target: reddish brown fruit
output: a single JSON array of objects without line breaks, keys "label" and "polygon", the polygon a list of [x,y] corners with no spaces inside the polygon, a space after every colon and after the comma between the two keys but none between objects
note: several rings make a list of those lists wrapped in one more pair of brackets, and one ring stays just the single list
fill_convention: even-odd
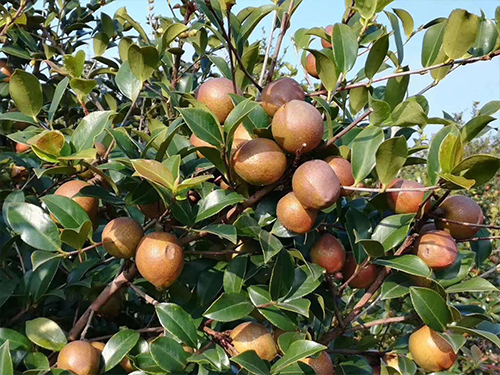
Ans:
[{"label": "reddish brown fruit", "polygon": [[346,252],[341,242],[331,234],[326,233],[314,244],[310,252],[312,262],[324,268],[329,273],[333,274],[341,270],[345,264],[346,258]]},{"label": "reddish brown fruit", "polygon": [[238,87],[235,93],[233,83],[233,82],[226,78],[213,78],[203,83],[199,88],[197,94],[197,100],[201,102],[207,106],[219,120],[220,124],[224,123],[227,117],[234,107],[234,105],[229,94],[236,94],[241,95],[241,91]]},{"label": "reddish brown fruit", "polygon": [[261,104],[263,108],[269,116],[274,116],[278,109],[285,104],[293,100],[305,101],[305,94],[301,86],[294,80],[288,77],[284,77],[268,84],[263,90],[261,96]]},{"label": "reddish brown fruit", "polygon": [[246,129],[241,123],[236,129],[234,135],[232,146],[232,150],[235,150],[248,141],[253,139],[249,132]]},{"label": "reddish brown fruit", "polygon": [[[120,365],[124,370],[127,374],[132,372],[134,369],[130,360],[127,356],[125,357],[124,357],[120,363]],[[94,348],[98,350],[101,356],[103,349],[104,351],[105,344],[101,342],[92,342],[91,344]]]},{"label": "reddish brown fruit", "polygon": [[317,357],[315,358],[308,357],[299,361],[308,365],[314,370],[316,375],[334,375],[334,369],[332,361],[330,357],[325,350]]},{"label": "reddish brown fruit", "polygon": [[109,254],[117,258],[129,259],[134,256],[138,245],[144,235],[144,231],[140,224],[132,218],[126,217],[121,217],[111,220],[105,227],[102,233],[102,238],[103,246]]},{"label": "reddish brown fruit", "polygon": [[[364,267],[361,270],[349,283],[348,285],[353,288],[363,289],[369,287],[374,282],[378,275],[378,267],[373,264],[369,264]],[[356,271],[358,265],[357,264],[351,252],[347,256],[346,261],[342,272],[346,282]]]},{"label": "reddish brown fruit", "polygon": [[409,350],[414,361],[423,369],[427,371],[445,371],[452,367],[455,362],[457,357],[451,345],[436,332],[427,326],[423,326],[423,327],[411,334],[409,341]]},{"label": "reddish brown fruit", "polygon": [[72,180],[61,185],[54,193],[54,195],[64,196],[73,199],[73,201],[80,205],[87,213],[91,221],[94,221],[97,216],[98,208],[99,203],[97,198],[91,197],[73,197],[77,195],[83,187],[91,186],[90,184],[84,181],[78,180]]},{"label": "reddish brown fruit", "polygon": [[73,341],[68,344],[59,352],[57,360],[57,368],[66,370],[76,375],[97,375],[98,373],[100,361],[100,354],[98,350],[88,342],[84,341]]},{"label": "reddish brown fruit", "polygon": [[6,77],[3,77],[2,81],[5,82],[9,82],[10,80],[11,75],[13,74],[13,70],[12,69],[5,61],[1,60],[0,61],[0,73],[4,75]]},{"label": "reddish brown fruit", "polygon": [[168,287],[177,280],[182,270],[184,264],[183,249],[178,243],[174,235],[164,232],[155,232],[144,236],[138,246],[136,256],[136,265],[141,275],[158,289],[163,289]]},{"label": "reddish brown fruit", "polygon": [[309,232],[313,228],[317,215],[317,211],[305,209],[297,199],[292,191],[279,200],[276,211],[277,213],[277,217],[280,222],[287,230],[301,234]]},{"label": "reddish brown fruit", "polygon": [[163,202],[164,201],[159,200],[156,202],[151,203],[147,204],[144,204],[138,205],[139,210],[149,219],[155,219],[161,216],[165,211],[165,206]]},{"label": "reddish brown fruit", "polygon": [[311,53],[307,56],[306,61],[306,67],[305,67],[308,74],[315,78],[319,78],[316,65],[316,60],[315,56]]},{"label": "reddish brown fruit", "polygon": [[[388,204],[393,211],[398,214],[417,213],[419,208],[423,201],[425,196],[425,191],[400,191],[398,192],[388,192],[387,195]],[[399,179],[396,179],[388,185],[388,188],[408,189],[423,188],[425,186],[415,181]],[[425,208],[426,213],[430,208],[430,201],[428,201]]]},{"label": "reddish brown fruit", "polygon": [[[324,159],[330,166],[334,171],[338,178],[340,182],[341,186],[352,186],[355,181],[352,171],[352,167],[351,163],[347,160],[339,156],[331,156]],[[342,195],[345,196],[349,195],[353,193],[353,191],[346,191],[342,190]]]},{"label": "reddish brown fruit", "polygon": [[285,155],[279,146],[274,142],[268,139],[262,138],[258,138],[247,142],[235,151],[233,158],[233,166],[236,173],[245,181],[253,185],[260,186],[269,185],[278,181],[285,172],[287,163]]},{"label": "reddish brown fruit", "polygon": [[277,143],[285,150],[291,153],[294,153],[300,150],[304,153],[310,152],[314,149],[321,143],[324,132],[324,124],[323,119],[319,111],[312,105],[304,101],[292,100],[281,107],[276,113],[272,122],[272,134]]},{"label": "reddish brown fruit", "polygon": [[231,331],[230,336],[234,347],[238,353],[242,353],[246,351],[254,350],[260,358],[269,361],[273,360],[277,354],[277,348],[272,336],[263,325],[251,322],[247,322],[239,325]]},{"label": "reddish brown fruit", "polygon": [[428,266],[434,270],[440,270],[448,268],[454,263],[458,255],[458,250],[455,241],[451,235],[444,231],[439,230],[428,232],[420,236],[416,244],[417,254]]},{"label": "reddish brown fruit", "polygon": [[100,157],[104,157],[106,155],[107,151],[107,147],[103,144],[100,142],[95,142],[95,148],[97,153]]},{"label": "reddish brown fruit", "polygon": [[98,315],[104,317],[109,318],[113,318],[118,316],[121,311],[123,307],[124,298],[123,293],[119,292],[113,295],[99,310]]},{"label": "reddish brown fruit", "polygon": [[[444,219],[461,222],[475,224],[482,224],[484,220],[483,213],[480,206],[475,201],[468,197],[459,195],[446,198],[440,206],[440,207],[444,212],[442,216]],[[475,227],[451,223],[436,220],[436,225],[438,229],[443,229],[450,233],[453,238],[461,240],[471,238],[479,231],[480,227]]]},{"label": "reddish brown fruit", "polygon": [[[333,45],[329,42],[323,39],[321,39],[321,43],[324,49],[325,48],[331,48],[332,46]],[[331,37],[333,29],[333,25],[328,25],[325,29],[326,33]]]},{"label": "reddish brown fruit", "polygon": [[22,153],[30,149],[30,146],[26,144],[18,143],[17,143],[15,148],[17,153]]},{"label": "reddish brown fruit", "polygon": [[340,182],[333,170],[324,160],[311,160],[301,165],[295,172],[292,179],[292,183],[293,191],[296,197],[305,208],[316,209],[320,210],[328,207],[337,201],[340,195]]},{"label": "reddish brown fruit", "polygon": [[[189,140],[190,140],[191,145],[195,147],[205,147],[214,148],[215,150],[216,147],[207,142],[206,142],[202,140],[193,133],[192,134]],[[199,158],[205,158],[205,156],[199,151],[196,152]]]},{"label": "reddish brown fruit", "polygon": [[434,222],[429,222],[425,224],[424,224],[421,229],[420,228],[419,234],[422,235],[429,232],[438,230]]}]

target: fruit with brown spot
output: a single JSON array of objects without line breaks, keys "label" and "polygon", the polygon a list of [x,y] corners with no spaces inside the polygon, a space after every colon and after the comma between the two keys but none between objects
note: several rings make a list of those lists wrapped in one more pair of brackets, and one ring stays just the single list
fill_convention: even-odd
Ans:
[{"label": "fruit with brown spot", "polygon": [[[439,207],[444,211],[442,218],[454,221],[475,224],[482,224],[484,220],[483,213],[480,206],[475,201],[468,197],[457,195],[446,198]],[[471,238],[479,231],[479,227],[468,226],[436,220],[436,225],[438,229],[445,230],[450,233],[453,238],[461,240]]]},{"label": "fruit with brown spot", "polygon": [[417,250],[416,254],[431,268],[434,270],[442,270],[450,267],[455,261],[458,255],[458,251],[456,243],[452,236],[447,232],[440,230],[428,232],[419,237],[415,247]]},{"label": "fruit with brown spot", "polygon": [[280,107],[293,100],[305,101],[305,94],[300,84],[291,78],[287,77],[284,77],[268,84],[263,90],[261,96],[261,104],[266,113],[270,116],[274,116]]},{"label": "fruit with brown spot", "polygon": [[409,351],[414,361],[423,369],[427,371],[445,371],[452,367],[455,362],[457,357],[451,345],[436,332],[427,326],[423,326],[423,327],[411,334],[409,341]]},{"label": "fruit with brown spot", "polygon": [[301,234],[309,232],[313,227],[317,217],[317,212],[318,211],[304,208],[300,202],[299,202],[292,191],[279,200],[276,211],[278,220],[288,230],[295,233]]},{"label": "fruit with brown spot", "polygon": [[169,233],[163,232],[154,232],[144,236],[138,246],[135,259],[138,270],[143,277],[158,289],[164,289],[168,287],[177,280],[183,268],[184,263],[183,250],[179,244],[175,236]]},{"label": "fruit with brown spot", "polygon": [[237,326],[231,331],[230,336],[232,340],[232,344],[238,353],[242,353],[246,351],[254,350],[261,359],[271,361],[277,356],[277,348],[272,336],[264,326],[258,323],[250,322],[246,322]]},{"label": "fruit with brown spot", "polygon": [[[362,267],[358,274],[350,281],[348,285],[352,288],[364,289],[368,287],[373,284],[379,273],[379,268],[373,264],[369,264],[363,267]],[[344,281],[346,281],[355,273],[358,266],[356,262],[352,253],[349,253],[346,258],[346,261],[342,273],[344,277]]]},{"label": "fruit with brown spot", "polygon": [[313,369],[316,375],[334,375],[334,369],[333,364],[331,358],[326,351],[322,351],[320,355],[314,358],[311,357],[303,359],[299,361],[306,364]]},{"label": "fruit with brown spot", "polygon": [[[417,213],[420,206],[424,200],[425,196],[425,191],[409,191],[405,191],[387,192],[387,200],[390,207],[396,214],[402,214]],[[418,189],[423,188],[425,186],[415,181],[400,179],[400,178],[392,181],[387,187],[396,189]],[[425,208],[426,213],[430,208],[430,201],[427,201]]]},{"label": "fruit with brown spot", "polygon": [[236,173],[245,181],[250,184],[258,186],[263,186],[272,184],[278,181],[282,176],[286,170],[287,162],[286,157],[282,150],[276,143],[271,140],[263,138],[258,138],[249,141],[236,150],[233,156],[233,166]]},{"label": "fruit with brown spot", "polygon": [[[352,167],[351,163],[347,160],[339,156],[331,156],[324,159],[330,166],[334,171],[338,178],[340,182],[341,186],[352,186],[355,182],[355,180],[352,171]],[[354,191],[346,191],[342,190],[341,194],[344,196],[351,195]]]},{"label": "fruit with brown spot", "polygon": [[59,352],[57,360],[57,368],[66,370],[76,375],[97,375],[98,373],[100,361],[100,354],[98,350],[88,342],[84,341],[73,341],[68,344]]},{"label": "fruit with brown spot", "polygon": [[207,106],[217,118],[222,125],[234,107],[234,105],[229,94],[236,94],[241,95],[241,91],[238,87],[235,93],[233,83],[233,82],[226,78],[213,78],[203,83],[199,88],[197,94],[197,100],[201,102]]},{"label": "fruit with brown spot", "polygon": [[304,153],[310,152],[314,149],[321,143],[324,132],[324,123],[321,113],[312,105],[304,101],[297,100],[293,100],[280,107],[273,118],[272,125],[272,133],[275,140],[283,149],[290,153],[294,153],[300,150]]},{"label": "fruit with brown spot", "polygon": [[105,227],[102,233],[102,238],[103,246],[108,253],[116,258],[128,259],[134,256],[138,245],[144,235],[144,231],[140,224],[132,218],[126,217],[121,217],[111,220]]},{"label": "fruit with brown spot", "polygon": [[319,78],[316,65],[316,60],[315,56],[311,53],[307,55],[306,61],[306,65],[305,67],[308,74],[315,78]]},{"label": "fruit with brown spot", "polygon": [[[325,48],[331,48],[332,46],[333,45],[329,42],[323,39],[321,39],[321,43],[324,49]],[[327,25],[329,26],[325,27],[325,31],[327,34],[327,35],[331,37],[333,29],[333,25]]]},{"label": "fruit with brown spot", "polygon": [[340,195],[341,190],[340,186],[340,182],[333,170],[325,161],[317,159],[303,163],[295,172],[292,179],[292,186],[294,194],[301,204],[306,208],[319,210],[327,208],[337,201]]},{"label": "fruit with brown spot", "polygon": [[97,198],[91,197],[79,196],[75,197],[84,187],[93,186],[87,182],[79,180],[73,180],[65,183],[60,186],[54,193],[54,195],[63,196],[70,198],[75,202],[81,206],[87,213],[91,221],[94,222],[97,216],[99,202]]},{"label": "fruit with brown spot", "polygon": [[346,261],[346,253],[344,247],[340,241],[332,235],[326,232],[312,247],[310,253],[311,261],[316,264],[324,268],[328,273],[332,274],[341,271]]}]

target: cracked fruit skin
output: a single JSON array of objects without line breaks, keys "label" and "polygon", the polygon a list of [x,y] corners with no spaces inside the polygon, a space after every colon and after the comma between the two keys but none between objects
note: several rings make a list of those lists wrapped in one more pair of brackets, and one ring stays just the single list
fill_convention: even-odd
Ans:
[{"label": "cracked fruit skin", "polygon": [[324,268],[328,273],[332,274],[341,271],[346,261],[346,252],[341,242],[331,234],[326,233],[314,244],[310,252],[310,255],[312,262]]},{"label": "cracked fruit skin", "polygon": [[[323,39],[321,39],[321,43],[323,48],[332,48],[332,44],[329,42]],[[330,37],[332,36],[333,26],[334,25],[329,25],[325,27],[325,31]]]},{"label": "cracked fruit skin", "polygon": [[275,140],[284,150],[290,153],[295,153],[300,150],[304,153],[312,151],[321,143],[324,132],[324,124],[322,116],[318,110],[312,105],[304,101],[296,100],[292,100],[281,107],[275,114],[272,121],[272,133]]},{"label": "cracked fruit skin", "polygon": [[299,202],[292,191],[279,200],[276,208],[277,217],[281,224],[288,230],[295,233],[302,234],[309,232],[313,228],[317,215],[317,211],[304,208],[300,202]]},{"label": "cracked fruit skin", "polygon": [[[406,214],[417,213],[420,206],[424,200],[425,196],[425,191],[401,191],[399,192],[387,192],[387,200],[390,207],[396,214]],[[389,188],[409,189],[418,188],[424,188],[425,186],[415,181],[400,179],[395,179],[386,187]],[[425,213],[430,209],[430,201],[428,201],[425,206]]]},{"label": "cracked fruit skin", "polygon": [[231,331],[230,336],[232,340],[232,344],[238,353],[242,353],[253,349],[261,359],[269,361],[273,360],[277,354],[277,350],[276,345],[271,334],[263,325],[252,322],[246,322],[237,326]]},{"label": "cracked fruit skin", "polygon": [[[439,207],[444,211],[442,218],[449,220],[475,224],[482,224],[484,220],[483,213],[480,206],[475,201],[468,197],[457,195],[446,198]],[[436,227],[439,229],[445,230],[450,233],[452,237],[459,240],[471,238],[479,231],[479,227],[468,226],[436,220]]]},{"label": "cracked fruit skin", "polygon": [[227,117],[234,107],[234,105],[229,94],[235,94],[242,95],[241,91],[238,87],[235,93],[233,83],[233,82],[226,78],[212,78],[202,84],[199,88],[196,96],[197,100],[205,104],[216,117],[221,125],[224,123]]},{"label": "cracked fruit skin", "polygon": [[233,156],[233,166],[236,173],[245,181],[250,184],[258,186],[263,186],[272,184],[280,179],[286,170],[287,162],[286,157],[282,150],[274,141],[263,138],[257,138],[247,142],[237,149]]},{"label": "cracked fruit skin", "polygon": [[76,375],[97,375],[99,370],[100,358],[100,352],[88,342],[79,340],[81,341],[74,341],[66,345],[59,353],[57,360],[57,368],[66,370]]},{"label": "cracked fruit skin", "polygon": [[[362,289],[369,287],[374,282],[378,275],[378,267],[373,264],[369,264],[364,267],[361,270],[348,284],[351,288],[355,288]],[[356,272],[357,264],[352,253],[348,253],[345,264],[342,270],[344,281],[346,281]]]},{"label": "cracked fruit skin", "polygon": [[315,56],[311,53],[307,55],[306,62],[306,67],[305,67],[308,74],[315,78],[319,78],[316,65],[316,60]]},{"label": "cracked fruit skin", "polygon": [[327,352],[323,351],[319,356],[315,358],[310,357],[303,359],[299,360],[311,367],[314,371],[316,375],[334,375],[334,367],[331,359]]},{"label": "cracked fruit skin", "polygon": [[411,334],[409,341],[409,350],[415,362],[423,369],[427,371],[445,371],[452,367],[456,360],[457,356],[454,352],[452,346],[436,332],[427,326],[423,326],[423,327]]},{"label": "cracked fruit skin", "polygon": [[451,235],[444,231],[438,230],[428,232],[420,236],[416,244],[417,254],[428,266],[434,270],[442,270],[448,268],[453,265],[458,255],[458,249],[455,241]]},{"label": "cracked fruit skin", "polygon": [[102,233],[102,238],[103,246],[108,253],[116,258],[128,259],[134,256],[138,245],[144,235],[144,231],[140,224],[132,218],[126,217],[121,217],[111,220],[105,227]]},{"label": "cracked fruit skin", "polygon": [[292,79],[287,77],[284,77],[268,84],[263,90],[261,96],[261,105],[265,111],[270,116],[274,116],[280,107],[293,100],[305,101],[305,93],[299,83]]},{"label": "cracked fruit skin", "polygon": [[138,270],[143,277],[158,289],[164,289],[168,287],[177,280],[183,268],[184,263],[183,248],[179,245],[175,236],[169,233],[163,232],[154,232],[144,236],[138,246],[135,259]]},{"label": "cracked fruit skin", "polygon": [[83,197],[85,196],[73,197],[77,195],[83,187],[93,186],[87,182],[79,180],[72,180],[61,185],[54,193],[54,195],[64,196],[71,199],[82,207],[87,213],[91,221],[93,222],[97,216],[98,210],[98,199],[91,197]]},{"label": "cracked fruit skin", "polygon": [[325,161],[317,159],[303,163],[295,172],[292,179],[292,186],[294,194],[299,201],[305,208],[321,210],[327,208],[337,201],[341,192],[340,182],[333,170]]}]

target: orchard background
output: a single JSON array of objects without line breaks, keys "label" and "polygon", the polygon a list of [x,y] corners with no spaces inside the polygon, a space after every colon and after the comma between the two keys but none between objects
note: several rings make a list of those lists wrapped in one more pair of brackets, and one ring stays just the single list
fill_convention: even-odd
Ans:
[{"label": "orchard background", "polygon": [[[459,8],[446,15],[429,13],[427,23],[416,25],[411,14],[386,0],[345,0],[343,17],[327,25],[290,32],[290,25],[312,1],[286,0],[234,10],[235,0],[168,1],[169,14],[156,14],[154,0],[148,2],[148,30],[135,19],[133,7],[106,14],[107,1],[23,0],[0,3],[0,203],[0,374],[96,375],[101,374],[360,374],[498,374],[500,358],[499,244],[500,143],[494,115],[500,110],[498,89],[487,103],[473,103],[471,115],[443,113],[441,117],[431,116],[425,94],[468,64],[494,64],[500,53],[500,7],[492,14],[474,14]],[[405,45],[417,35],[423,35],[420,63],[405,65]],[[432,76],[432,84],[409,93],[409,81],[418,74]],[[297,54],[297,62],[282,57],[287,39]],[[274,20],[264,39],[255,41],[255,33]],[[448,101],[461,93],[448,92]]]}]

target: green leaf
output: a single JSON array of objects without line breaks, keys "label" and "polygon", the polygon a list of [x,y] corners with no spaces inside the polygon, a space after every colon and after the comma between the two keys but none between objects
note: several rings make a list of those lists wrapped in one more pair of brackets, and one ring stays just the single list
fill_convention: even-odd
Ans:
[{"label": "green leaf", "polygon": [[[397,105],[401,103],[404,99],[407,93],[410,77],[409,75],[405,75],[397,77],[390,78],[387,83],[384,100],[391,106],[391,109],[395,109]],[[401,72],[409,71],[409,67],[404,67]],[[393,118],[394,116],[394,110],[393,112]]]},{"label": "green leaf", "polygon": [[226,207],[240,203],[244,201],[244,197],[234,192],[219,189],[213,191],[201,200],[199,201],[198,206],[198,213],[196,218],[196,222],[199,222],[212,216],[218,213]]},{"label": "green leaf", "polygon": [[240,293],[244,284],[247,266],[248,261],[248,257],[244,256],[237,256],[230,261],[224,273],[223,284],[225,293]]},{"label": "green leaf", "polygon": [[368,88],[363,86],[363,87],[353,89],[350,91],[349,102],[351,113],[353,115],[357,114],[360,110],[364,108],[368,102],[368,95],[369,91]]},{"label": "green leaf", "polygon": [[286,368],[302,359],[312,356],[326,349],[326,347],[320,344],[313,341],[305,340],[299,340],[292,343],[286,352],[271,368],[271,373],[274,374],[278,373]]},{"label": "green leaf", "polygon": [[264,259],[265,264],[270,260],[284,248],[280,240],[273,235],[266,231],[262,230],[259,235],[259,241],[263,251]]},{"label": "green leaf", "polygon": [[258,25],[261,20],[271,12],[276,9],[276,5],[266,4],[261,6],[254,9],[249,17],[243,22],[242,21],[242,26],[240,31],[237,35],[238,40],[243,41],[247,41],[253,31]]},{"label": "green leaf", "polygon": [[9,350],[15,350],[32,351],[32,345],[28,338],[22,334],[12,329],[4,328],[0,328],[0,344],[5,343],[8,339],[9,343]]},{"label": "green leaf", "polygon": [[353,175],[355,179],[355,185],[360,182],[368,176],[376,164],[376,152],[378,148],[384,140],[384,135],[382,129],[374,126],[368,126],[360,132],[352,142],[352,154],[351,159]]},{"label": "green leaf", "polygon": [[248,288],[248,292],[251,300],[254,306],[259,306],[266,305],[266,307],[260,308],[258,310],[270,323],[279,328],[286,331],[294,330],[297,328],[296,324],[292,321],[288,315],[287,315],[273,304],[269,293],[266,286],[259,286],[253,285]]},{"label": "green leaf", "polygon": [[20,112],[36,120],[36,117],[42,108],[43,102],[43,96],[41,84],[38,79],[32,74],[17,68],[10,78],[9,87],[9,92],[16,105]]},{"label": "green leaf", "polygon": [[276,305],[281,309],[297,313],[302,315],[306,317],[309,317],[309,313],[311,302],[309,299],[304,298],[300,298],[300,299],[289,300],[284,302],[280,302]]},{"label": "green leaf", "polygon": [[54,94],[48,113],[48,118],[49,124],[53,125],[53,121],[55,113],[56,112],[62,98],[64,94],[69,83],[69,79],[70,78],[66,77],[64,79],[59,82],[55,90]]},{"label": "green leaf", "polygon": [[447,288],[446,291],[448,293],[461,293],[482,292],[498,292],[498,290],[495,286],[485,279],[480,277],[475,277],[475,278],[468,280]]},{"label": "green leaf", "polygon": [[400,26],[397,17],[392,13],[385,11],[384,12],[388,18],[391,24],[391,26],[394,32],[394,37],[396,45],[398,62],[401,64],[403,60],[404,56],[404,48],[402,40]]},{"label": "green leaf", "polygon": [[382,285],[381,290],[381,299],[385,300],[397,298],[401,298],[409,294],[409,288],[411,285],[409,279],[401,274],[392,274],[386,279]]},{"label": "green leaf", "polygon": [[[257,59],[259,58],[259,51],[260,45],[258,40],[249,46],[244,48],[244,52],[241,56],[242,65],[244,66],[246,70],[251,72],[254,68],[257,63]],[[237,86],[243,89],[251,82],[238,64],[237,63],[235,70],[235,78]]]},{"label": "green leaf", "polygon": [[452,131],[457,131],[453,126],[446,126],[437,132],[433,137],[430,144],[429,153],[427,159],[427,170],[430,182],[430,184],[435,185],[438,181],[439,178],[438,173],[440,170],[439,158],[441,145],[446,136]]},{"label": "green leaf", "polygon": [[451,173],[455,166],[460,162],[462,155],[463,151],[463,147],[462,142],[460,137],[450,132],[444,139],[440,146],[439,155],[439,162],[441,171],[445,173]]},{"label": "green leaf", "polygon": [[410,38],[413,32],[414,28],[414,21],[411,15],[406,10],[402,9],[392,9],[395,13],[400,19],[403,25],[403,28],[408,39],[409,38]]},{"label": "green leaf", "polygon": [[[471,242],[470,244],[471,248],[475,254],[476,262],[479,266],[490,256],[493,249],[493,242],[488,240],[482,240],[484,241]],[[475,237],[479,237],[483,238],[490,237],[491,233],[485,228],[481,228],[476,234]]]},{"label": "green leaf", "polygon": [[235,244],[237,243],[237,232],[236,228],[232,225],[220,224],[215,224],[206,226],[199,230],[201,232],[205,232],[209,233],[214,234],[223,239],[226,239]]},{"label": "green leaf", "polygon": [[460,174],[467,179],[475,180],[474,186],[482,185],[492,179],[496,174],[500,168],[500,158],[487,154],[483,155],[479,154],[477,155],[473,155],[464,159],[452,170],[452,174],[456,175]]},{"label": "green leaf", "polygon": [[162,45],[161,52],[163,53],[170,45],[175,39],[177,37],[182,33],[189,29],[188,28],[188,27],[181,23],[174,23],[167,26],[162,36]]},{"label": "green leaf", "polygon": [[190,315],[183,309],[179,306],[173,303],[161,303],[155,306],[156,312],[161,325],[173,336],[190,347],[195,348],[197,347],[198,339],[196,327]]},{"label": "green leaf", "polygon": [[135,76],[130,69],[129,61],[125,61],[120,67],[116,76],[115,77],[115,82],[117,86],[121,93],[129,99],[135,101],[138,97],[142,88],[142,82],[138,79]]},{"label": "green leaf", "polygon": [[32,342],[41,347],[53,351],[60,351],[67,343],[66,336],[58,324],[51,320],[46,318],[41,317],[26,322],[26,335]]},{"label": "green leaf", "polygon": [[9,349],[9,342],[8,340],[2,344],[0,347],[0,373],[3,375],[14,375],[14,372],[12,360]]},{"label": "green leaf", "polygon": [[378,177],[383,186],[387,186],[397,175],[399,171],[405,164],[408,154],[407,144],[406,139],[402,136],[388,139],[381,144],[377,150],[376,155],[376,169]]},{"label": "green leaf", "polygon": [[105,52],[108,47],[109,43],[109,37],[103,32],[99,32],[94,35],[93,42],[93,46],[94,54],[97,56],[102,56]]},{"label": "green leaf", "polygon": [[211,113],[199,108],[178,108],[181,115],[188,126],[195,135],[202,140],[209,143],[219,149],[221,149],[223,143],[222,130],[216,119]]},{"label": "green leaf", "polygon": [[292,300],[300,298],[309,294],[316,290],[316,288],[320,285],[322,281],[322,277],[324,269],[318,265],[312,264],[306,264],[306,265],[299,267],[295,269],[294,283],[288,296],[287,295],[287,300]]},{"label": "green leaf", "polygon": [[295,264],[293,259],[289,252],[285,250],[283,250],[279,253],[272,271],[269,288],[271,298],[274,300],[278,300],[278,299],[287,295],[293,285],[295,269]]},{"label": "green leaf", "polygon": [[435,331],[442,332],[447,328],[447,324],[452,323],[452,318],[451,313],[446,302],[440,294],[431,289],[419,287],[410,287],[410,294],[411,300],[416,312],[425,324]]},{"label": "green leaf", "polygon": [[134,76],[142,83],[149,79],[154,73],[159,62],[159,56],[158,52],[156,48],[151,46],[140,47],[134,44],[129,47],[128,52],[128,62],[130,66],[130,69]]},{"label": "green leaf", "polygon": [[88,149],[93,148],[96,138],[106,129],[111,128],[111,119],[116,113],[112,111],[96,111],[85,116],[81,121],[73,133],[71,140],[77,152]]},{"label": "green leaf", "polygon": [[85,53],[83,50],[79,50],[74,56],[70,55],[63,55],[63,61],[64,67],[71,77],[75,78],[81,77],[82,75],[85,63]]},{"label": "green leaf", "polygon": [[370,115],[370,125],[377,126],[381,124],[388,118],[391,113],[391,109],[390,105],[386,102],[382,100],[374,99],[370,93],[368,97],[369,107],[374,111]]},{"label": "green leaf", "polygon": [[246,293],[242,292],[238,293],[224,293],[202,314],[209,319],[221,322],[228,322],[238,320],[246,316],[252,312],[254,308]]},{"label": "green leaf", "polygon": [[361,16],[363,19],[367,20],[371,19],[374,15],[376,11],[377,5],[377,0],[357,0],[354,4],[354,8]]},{"label": "green leaf", "polygon": [[444,51],[449,58],[454,59],[459,59],[472,47],[477,37],[479,25],[479,18],[463,9],[454,9],[451,13],[446,24],[446,27],[443,38],[443,43]]},{"label": "green leaf", "polygon": [[480,115],[473,118],[466,123],[460,130],[461,139],[465,144],[471,141],[477,136],[486,128],[488,124],[495,120],[495,118],[488,115]]},{"label": "green leaf", "polygon": [[270,371],[262,359],[257,355],[255,351],[251,350],[242,353],[236,356],[231,358],[231,361],[235,362],[240,366],[248,371],[252,374],[261,375],[269,375]]},{"label": "green leaf", "polygon": [[78,97],[83,98],[90,94],[95,87],[97,86],[97,82],[94,80],[88,79],[75,78],[71,79],[70,84],[71,88],[75,91]]},{"label": "green leaf", "polygon": [[188,354],[186,353],[181,345],[171,338],[167,337],[159,337],[150,343],[150,348],[151,354],[155,362],[164,370],[170,372],[178,373],[182,372],[187,360]]},{"label": "green leaf", "polygon": [[334,61],[338,70],[344,74],[351,70],[356,62],[358,50],[358,44],[357,37],[352,28],[344,24],[337,23],[333,26],[332,35],[332,45],[334,57]]},{"label": "green leaf", "polygon": [[421,58],[421,62],[423,67],[433,66],[436,62],[443,45],[443,37],[445,32],[446,26],[446,22],[441,22],[435,25],[434,25],[427,29],[424,35],[423,42]]},{"label": "green leaf", "polygon": [[313,54],[316,60],[316,66],[319,77],[326,90],[331,93],[335,88],[337,84],[339,73],[333,59],[334,59],[332,50],[325,50],[321,51],[309,49],[306,50]]},{"label": "green leaf", "polygon": [[499,348],[500,348],[500,338],[496,335],[493,333],[487,331],[475,329],[460,326],[456,325],[458,326],[450,326],[448,327],[451,331],[462,334],[467,334],[471,336],[477,337],[488,340]]},{"label": "green leaf", "polygon": [[172,190],[175,181],[171,171],[163,164],[155,160],[137,159],[131,161],[132,165],[138,175],[147,180],[153,182],[170,190]]},{"label": "green leaf", "polygon": [[[385,250],[383,246],[380,242],[374,240],[368,239],[363,239],[356,241],[356,244],[360,244],[368,255],[372,258],[374,259],[380,257],[385,256]],[[357,231],[354,232],[357,233]]]},{"label": "green leaf", "polygon": [[471,251],[460,250],[457,257],[455,261],[449,268],[442,270],[434,272],[436,280],[445,288],[458,283],[465,279],[474,266],[475,258],[475,253]]},{"label": "green leaf", "polygon": [[432,272],[422,259],[415,255],[401,255],[403,256],[390,257],[383,259],[377,259],[372,262],[379,265],[384,266],[407,273],[413,275],[424,277],[429,277]]},{"label": "green leaf", "polygon": [[[33,125],[37,125],[38,123],[36,120],[20,112],[8,112],[4,113],[0,113],[0,121],[6,121],[23,122],[28,123]],[[10,133],[9,137],[13,135],[11,134]],[[23,133],[25,132],[21,132],[19,133]]]},{"label": "green leaf", "polygon": [[479,21],[479,27],[476,39],[472,47],[468,52],[473,56],[484,56],[490,53],[494,50],[497,40],[499,33],[495,24],[493,21],[488,19],[483,15]]},{"label": "green leaf", "polygon": [[376,41],[373,45],[368,55],[365,65],[365,73],[366,77],[370,80],[375,76],[385,59],[389,48],[389,35],[385,34]]},{"label": "green leaf", "polygon": [[448,189],[455,190],[465,189],[469,190],[476,184],[475,180],[467,179],[461,176],[456,176],[449,173],[438,173],[438,177],[446,182],[443,186]]},{"label": "green leaf", "polygon": [[47,356],[44,354],[40,352],[36,352],[32,353],[29,353],[23,360],[23,362],[28,370],[36,369],[49,370],[50,368],[49,362]]},{"label": "green leaf", "polygon": [[394,109],[391,116],[393,123],[390,125],[402,127],[419,125],[418,126],[422,127],[427,124],[428,118],[421,106],[417,102],[413,100],[407,100],[397,105]]},{"label": "green leaf", "polygon": [[478,114],[481,116],[487,116],[495,114],[496,112],[500,110],[500,100],[495,100],[497,101],[491,101],[487,103],[480,109]]},{"label": "green leaf", "polygon": [[105,346],[102,352],[102,357],[104,360],[104,371],[106,372],[118,365],[123,359],[137,343],[140,337],[140,333],[129,329],[125,329],[112,336]]}]

